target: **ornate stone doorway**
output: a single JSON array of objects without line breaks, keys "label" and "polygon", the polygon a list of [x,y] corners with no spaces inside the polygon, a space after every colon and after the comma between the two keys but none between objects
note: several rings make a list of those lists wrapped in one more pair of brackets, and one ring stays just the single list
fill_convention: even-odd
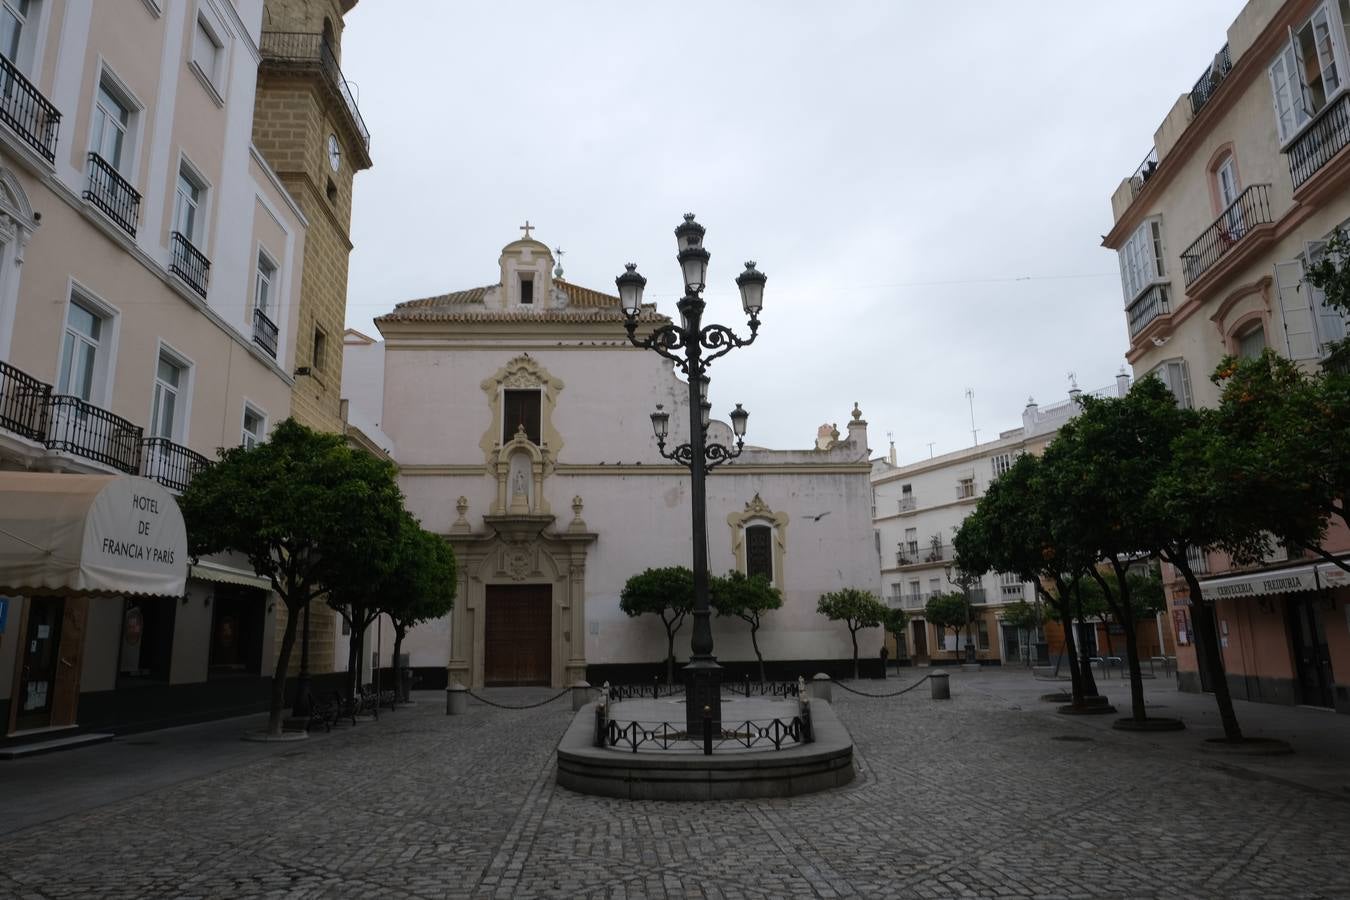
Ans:
[{"label": "ornate stone doorway", "polygon": [[485,594],[484,681],[485,686],[518,685],[547,685],[551,683],[552,621],[552,586],[543,585],[487,585]]}]

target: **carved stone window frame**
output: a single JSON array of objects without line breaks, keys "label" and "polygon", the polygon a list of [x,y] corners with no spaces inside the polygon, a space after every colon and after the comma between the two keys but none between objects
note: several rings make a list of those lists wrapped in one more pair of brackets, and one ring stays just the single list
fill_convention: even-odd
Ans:
[{"label": "carved stone window frame", "polygon": [[490,422],[480,441],[480,445],[488,472],[495,475],[501,458],[503,426],[504,394],[507,389],[539,389],[541,393],[540,413],[541,423],[541,443],[538,449],[542,457],[542,474],[549,474],[555,466],[557,457],[564,445],[562,438],[554,424],[554,414],[558,396],[565,386],[563,382],[549,373],[540,363],[525,352],[513,358],[480,384],[490,408]]},{"label": "carved stone window frame", "polygon": [[773,511],[756,492],[751,501],[746,503],[744,511],[729,514],[726,520],[731,531],[732,548],[737,570],[747,574],[745,532],[748,527],[755,525],[767,525],[772,528],[773,572],[772,584],[781,590],[785,588],[784,570],[787,542],[788,513]]}]

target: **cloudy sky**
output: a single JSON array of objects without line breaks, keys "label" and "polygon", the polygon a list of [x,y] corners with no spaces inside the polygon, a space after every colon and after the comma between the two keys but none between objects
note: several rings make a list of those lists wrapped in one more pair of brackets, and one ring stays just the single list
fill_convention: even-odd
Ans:
[{"label": "cloudy sky", "polygon": [[500,249],[527,218],[551,247],[563,246],[568,280],[608,292],[626,260],[649,278],[647,296],[672,316],[679,287],[672,230],[686,210],[698,213],[712,257],[707,296],[711,321],[744,325],[733,278],[752,257],[769,276],[760,340],[714,365],[711,397],[718,415],[737,400],[752,412],[749,438],[768,447],[806,447],[822,422],[844,423],[855,400],[870,422],[873,452],[884,452],[889,431],[904,462],[970,444],[969,387],[981,441],[1017,424],[1029,394],[1044,404],[1065,398],[1071,371],[1086,390],[1111,384],[1127,345],[1117,262],[1099,243],[1111,224],[1109,195],[1150,150],[1153,131],[1222,45],[1242,0],[1132,0],[1128,7],[1075,0],[921,3],[917,0],[808,2],[447,2],[443,0],[363,0],[348,17],[342,59],[371,132],[375,167],[357,177],[347,324],[372,333],[371,319],[401,300],[494,282]]}]

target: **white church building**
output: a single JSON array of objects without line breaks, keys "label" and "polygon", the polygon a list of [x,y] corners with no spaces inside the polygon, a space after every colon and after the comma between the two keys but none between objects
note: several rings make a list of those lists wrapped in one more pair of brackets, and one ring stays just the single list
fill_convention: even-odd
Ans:
[{"label": "white church building", "polygon": [[[349,425],[394,457],[408,506],[428,530],[445,536],[457,554],[459,585],[452,615],[417,627],[403,646],[426,687],[437,685],[440,673],[469,686],[647,679],[664,670],[665,632],[656,616],[628,617],[619,608],[619,593],[630,576],[652,567],[691,564],[688,470],[659,455],[649,417],[658,402],[670,413],[671,435],[677,444],[688,427],[688,389],[671,362],[628,343],[618,297],[566,282],[547,245],[527,236],[503,248],[492,284],[401,303],[375,321],[382,340],[349,330],[344,341],[343,395],[347,398]],[[767,615],[758,640],[774,677],[840,667],[852,654],[848,631],[815,612],[821,593],[846,587],[880,591],[880,568],[873,532],[867,426],[855,404],[845,435],[823,427],[815,444],[796,451],[747,446],[740,457],[712,471],[707,481],[710,571],[764,572],[783,593],[784,607]],[[713,618],[715,653],[724,666],[754,661],[747,625],[738,619]],[[670,321],[650,304],[639,315],[639,337]],[[859,634],[865,656],[875,657],[883,642],[880,630]],[[713,418],[707,440],[732,444],[732,428]],[[691,617],[676,638],[677,660],[687,659]],[[773,351],[758,344],[745,353]]]}]

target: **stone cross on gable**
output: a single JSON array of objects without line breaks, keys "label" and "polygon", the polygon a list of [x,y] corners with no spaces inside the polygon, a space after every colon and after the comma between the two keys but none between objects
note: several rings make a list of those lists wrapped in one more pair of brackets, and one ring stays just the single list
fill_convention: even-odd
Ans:
[{"label": "stone cross on gable", "polygon": [[524,239],[530,239],[531,237],[530,231],[536,226],[532,226],[527,219],[524,225],[519,227],[519,230],[524,231]]}]

